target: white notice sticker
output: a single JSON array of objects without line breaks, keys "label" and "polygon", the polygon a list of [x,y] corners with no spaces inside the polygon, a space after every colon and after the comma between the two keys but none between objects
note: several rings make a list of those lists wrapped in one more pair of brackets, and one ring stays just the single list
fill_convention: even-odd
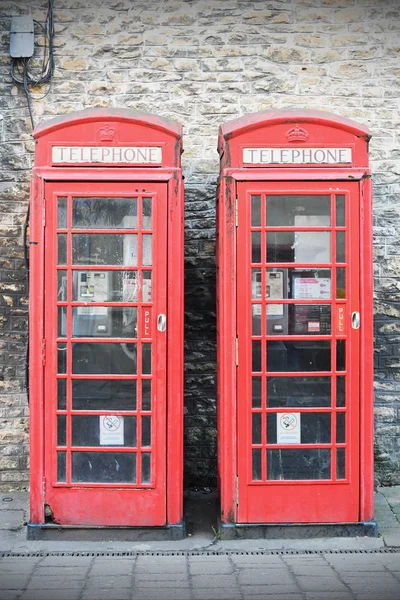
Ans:
[{"label": "white notice sticker", "polygon": [[277,444],[301,444],[300,438],[301,430],[300,426],[301,420],[300,421],[301,413],[277,413]]},{"label": "white notice sticker", "polygon": [[108,415],[106,416],[100,416],[100,445],[124,445],[124,422],[123,417],[115,415]]}]

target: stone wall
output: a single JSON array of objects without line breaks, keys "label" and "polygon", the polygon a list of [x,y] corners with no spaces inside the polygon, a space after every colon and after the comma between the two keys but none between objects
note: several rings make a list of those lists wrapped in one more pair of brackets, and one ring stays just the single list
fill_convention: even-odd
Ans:
[{"label": "stone wall", "polygon": [[[147,0],[55,0],[56,69],[50,90],[34,90],[33,112],[36,122],[59,114],[99,105],[134,108],[172,118],[184,124],[184,167],[186,191],[185,400],[185,487],[215,485],[216,468],[215,393],[215,188],[218,169],[217,136],[219,123],[244,114],[274,108],[300,107],[322,109],[347,116],[372,128],[371,159],[374,180],[376,336],[376,476],[385,483],[400,482],[400,401],[400,234],[400,114],[400,6],[398,0]],[[0,330],[0,489],[21,488],[27,481],[27,423],[28,407],[24,387],[24,368],[27,334],[26,273],[23,258],[23,226],[26,212],[33,145],[26,100],[22,87],[14,85],[9,74],[9,29],[11,16],[31,12],[36,20],[44,23],[47,0],[2,0],[0,20]],[[39,56],[43,41],[39,34],[34,38]]]}]

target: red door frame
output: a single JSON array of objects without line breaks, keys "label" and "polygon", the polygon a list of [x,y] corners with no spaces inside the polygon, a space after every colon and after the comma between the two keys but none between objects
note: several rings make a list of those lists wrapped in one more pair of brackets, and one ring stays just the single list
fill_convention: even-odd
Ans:
[{"label": "red door frame", "polygon": [[[30,382],[30,453],[31,463],[30,486],[30,522],[34,524],[45,524],[44,510],[46,481],[45,476],[45,431],[43,350],[45,342],[44,328],[45,272],[46,247],[45,243],[46,204],[45,199],[45,184],[53,182],[111,182],[123,182],[137,184],[141,182],[157,182],[166,184],[168,205],[166,209],[167,227],[167,352],[166,457],[166,524],[171,525],[180,525],[183,519],[183,233],[183,184],[180,163],[182,129],[180,125],[149,115],[141,115],[130,111],[109,109],[95,109],[73,114],[39,126],[35,131],[37,145],[31,187],[30,244],[30,322],[29,326],[30,346],[29,368]],[[120,142],[126,145],[133,139],[149,145],[156,143],[163,147],[163,164],[155,168],[147,166],[117,168],[108,165],[99,168],[77,165],[73,167],[51,166],[50,157],[51,143],[60,144],[97,143],[99,127],[104,127],[104,123],[115,128]]]},{"label": "red door frame", "polygon": [[[360,447],[359,466],[360,492],[358,512],[360,522],[369,522],[373,517],[373,314],[372,191],[368,162],[367,147],[370,136],[367,128],[347,119],[316,111],[272,111],[247,116],[221,126],[219,137],[219,149],[221,165],[217,202],[217,328],[218,465],[219,485],[221,497],[221,520],[223,525],[238,522],[237,498],[238,494],[237,435],[237,387],[236,365],[237,351],[236,308],[237,302],[236,279],[236,233],[237,205],[236,198],[238,182],[269,182],[274,181],[297,182],[316,181],[336,183],[351,181],[358,181],[360,198],[360,310],[361,314],[360,343]],[[288,128],[299,123],[315,136],[315,145],[324,146],[328,141],[340,145],[340,139],[354,143],[352,164],[346,167],[336,165],[332,167],[305,165],[296,166],[244,167],[241,157],[241,149],[245,146],[282,144],[281,140],[276,141]]]},{"label": "red door frame", "polygon": [[[142,183],[140,194],[130,183],[86,182],[55,182],[44,185],[47,209],[46,224],[46,242],[47,256],[45,268],[45,333],[46,345],[51,347],[46,353],[45,376],[45,413],[47,417],[45,431],[45,463],[46,501],[61,524],[98,525],[164,525],[166,521],[166,471],[165,456],[166,434],[166,332],[157,331],[157,315],[167,313],[166,281],[167,207],[167,187],[165,183]],[[151,342],[153,351],[152,388],[152,438],[149,450],[151,454],[151,483],[141,484],[139,455],[147,449],[141,449],[141,410],[127,411],[108,409],[109,413],[127,418],[134,416],[137,420],[137,483],[57,483],[56,447],[57,443],[56,401],[57,395],[57,355],[53,349],[59,336],[57,317],[57,233],[57,196],[131,197],[153,196],[153,225],[151,230],[141,230],[146,234],[152,233],[153,239],[153,258],[152,265],[154,293],[151,304],[150,336],[144,336],[142,301],[138,303],[137,364],[141,364],[140,358],[143,343]],[[111,452],[132,452],[132,448],[109,446],[93,448],[79,446],[79,452],[90,451],[106,453]],[[129,338],[88,338],[79,340],[82,343],[129,343]],[[79,416],[100,416],[108,411],[72,411],[69,405],[60,415]],[[108,234],[126,234],[130,230],[122,229],[112,229],[107,232],[102,229],[86,229],[83,233],[102,234],[105,244]],[[88,375],[88,379],[129,380],[131,376],[117,375]],[[84,380],[85,376],[75,375],[71,377],[71,366],[67,364],[65,381],[74,380]],[[61,341],[72,345],[75,340],[70,330]],[[70,426],[66,428],[66,440],[68,448],[72,446]],[[66,479],[71,478],[69,457],[66,468]],[[121,267],[107,266],[108,273],[118,271]],[[71,257],[62,268],[71,270]],[[88,267],[75,264],[73,268],[81,270]],[[140,235],[137,256],[141,256]],[[98,270],[99,266],[91,265],[88,270]],[[119,301],[116,306],[121,307],[128,305]],[[71,230],[76,233],[83,232],[81,228]],[[51,414],[52,426],[48,425]],[[136,379],[140,378],[140,367]],[[135,267],[136,273],[141,268]]]},{"label": "red door frame", "polygon": [[[268,522],[357,522],[359,501],[359,474],[358,470],[359,440],[359,348],[360,330],[351,328],[351,313],[359,310],[359,225],[358,186],[356,182],[336,183],[334,191],[328,183],[302,181],[289,184],[285,182],[238,182],[237,273],[237,331],[238,343],[237,394],[238,497],[237,520],[243,523]],[[332,325],[330,339],[346,339],[346,363],[351,366],[342,374],[347,378],[346,409],[346,440],[347,459],[345,480],[309,480],[305,481],[275,480],[252,482],[251,469],[251,382],[248,375],[251,371],[251,326],[249,308],[251,304],[250,273],[250,262],[243,258],[251,256],[250,235],[250,195],[261,195],[262,199],[266,195],[327,194],[331,195],[331,213],[335,194],[346,194],[346,261],[343,265],[348,273],[346,300],[335,300],[334,289],[332,285]],[[332,251],[331,264],[312,266],[316,269],[332,269],[332,283],[336,280],[334,269],[335,243],[334,226],[331,225]],[[295,338],[310,341],[324,340],[324,336],[274,335],[272,339],[290,342]],[[283,411],[307,413],[310,408],[276,409],[264,407],[259,414],[276,414]],[[337,309],[340,305],[345,309],[345,331],[338,334]],[[336,389],[332,386],[332,408],[312,408],[311,410],[335,415]],[[332,469],[335,473],[336,451],[334,443],[324,445],[332,449]],[[332,418],[331,440],[336,440],[336,419]],[[315,444],[302,444],[301,449],[314,448]],[[315,374],[311,372],[290,373],[297,376]],[[332,350],[332,361],[335,365],[335,350]],[[266,440],[264,425],[261,440]],[[279,448],[294,449],[290,444]],[[284,267],[283,263],[268,266]],[[283,305],[294,301],[282,300]],[[278,376],[287,374],[283,372],[272,375]],[[315,299],[308,304],[321,302]],[[275,227],[280,231],[286,227]],[[265,339],[265,332],[260,338]],[[297,267],[302,265],[292,263]]]}]

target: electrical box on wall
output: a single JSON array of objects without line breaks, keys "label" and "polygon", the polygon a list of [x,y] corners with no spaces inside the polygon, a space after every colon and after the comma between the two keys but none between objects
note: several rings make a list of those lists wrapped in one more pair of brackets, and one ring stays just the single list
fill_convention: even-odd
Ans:
[{"label": "electrical box on wall", "polygon": [[34,52],[34,28],[33,19],[30,15],[11,17],[10,40],[10,56],[13,58],[29,58],[33,56]]}]

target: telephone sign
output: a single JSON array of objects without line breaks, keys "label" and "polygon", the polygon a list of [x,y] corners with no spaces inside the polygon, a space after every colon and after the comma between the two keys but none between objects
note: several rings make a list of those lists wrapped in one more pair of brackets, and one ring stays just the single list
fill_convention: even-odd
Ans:
[{"label": "telephone sign", "polygon": [[[182,228],[183,192],[180,164],[181,126],[156,117],[123,110],[94,109],[42,124],[35,131],[37,146],[32,183],[30,345],[31,419],[31,514],[27,535],[33,539],[48,536],[67,527],[70,535],[73,528],[113,528],[116,536],[123,526],[125,538],[134,538],[143,528],[151,535],[176,538],[184,534],[182,510],[183,380],[183,232]],[[156,326],[160,315],[167,315],[169,327],[161,330]]]},{"label": "telephone sign", "polygon": [[218,398],[219,466],[222,536],[243,535],[256,525],[266,536],[273,526],[327,524],[337,528],[344,523],[363,533],[376,534],[373,518],[372,401],[372,303],[371,196],[367,128],[338,116],[311,111],[273,111],[251,115],[220,126],[219,144],[221,167],[218,202]]}]

